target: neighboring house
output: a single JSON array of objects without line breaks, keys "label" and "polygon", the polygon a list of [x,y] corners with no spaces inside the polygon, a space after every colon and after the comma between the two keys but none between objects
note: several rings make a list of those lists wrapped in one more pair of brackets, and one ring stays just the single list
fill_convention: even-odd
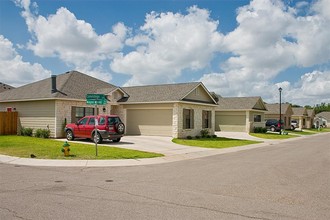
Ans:
[{"label": "neighboring house", "polygon": [[24,127],[39,128],[49,128],[51,131],[51,136],[56,138],[64,136],[63,129],[65,123],[75,122],[86,115],[95,114],[94,106],[86,105],[86,94],[105,94],[110,102],[103,106],[98,106],[97,113],[106,114],[118,114],[126,125],[126,134],[139,135],[157,135],[177,137],[181,138],[190,135],[192,136],[199,135],[200,130],[205,128],[209,130],[212,135],[214,132],[214,127],[215,107],[218,105],[209,92],[201,82],[176,84],[132,87],[121,88],[76,71],[69,72],[20,87],[13,90],[2,93],[0,97],[0,111],[6,110],[7,107],[12,107],[18,112],[20,125]]},{"label": "neighboring house", "polygon": [[265,113],[267,109],[261,97],[219,97],[218,102],[218,106],[215,113],[215,131],[229,131],[252,132],[255,127],[265,127]]},{"label": "neighboring house", "polygon": [[[290,104],[282,103],[281,106],[281,118],[283,121],[283,125],[284,129],[291,129],[291,123],[293,112],[292,107]],[[274,119],[279,120],[280,118],[280,104],[278,103],[274,103],[276,104],[265,104],[268,111],[266,112],[265,113],[265,119]]]},{"label": "neighboring house", "polygon": [[307,130],[308,129],[313,128],[314,123],[315,113],[314,109],[307,109],[306,125]]},{"label": "neighboring house", "polygon": [[294,119],[299,121],[299,125],[298,129],[302,129],[307,128],[307,120],[308,116],[307,109],[303,107],[294,107],[292,108],[293,112],[292,119]]},{"label": "neighboring house", "polygon": [[316,114],[315,118],[314,123],[315,128],[318,128],[321,124],[324,127],[330,127],[330,112],[323,112]]},{"label": "neighboring house", "polygon": [[15,88],[11,86],[3,83],[1,81],[0,83],[0,93],[8,90],[14,89]]}]

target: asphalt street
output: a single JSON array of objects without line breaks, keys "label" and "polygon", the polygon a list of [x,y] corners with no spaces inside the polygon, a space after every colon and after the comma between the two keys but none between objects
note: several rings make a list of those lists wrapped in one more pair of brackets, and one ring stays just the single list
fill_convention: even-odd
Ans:
[{"label": "asphalt street", "polygon": [[25,166],[10,164],[0,164],[0,219],[180,219],[310,219],[326,220],[330,219],[330,134],[322,134],[292,141],[269,145],[260,148],[176,162],[162,164],[125,167],[49,167]]}]

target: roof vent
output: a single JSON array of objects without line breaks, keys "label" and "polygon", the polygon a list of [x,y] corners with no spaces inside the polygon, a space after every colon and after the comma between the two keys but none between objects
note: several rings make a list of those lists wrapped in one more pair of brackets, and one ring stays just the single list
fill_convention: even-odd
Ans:
[{"label": "roof vent", "polygon": [[56,84],[56,75],[51,75],[51,93],[53,93],[57,92],[57,88],[55,87],[57,87]]}]

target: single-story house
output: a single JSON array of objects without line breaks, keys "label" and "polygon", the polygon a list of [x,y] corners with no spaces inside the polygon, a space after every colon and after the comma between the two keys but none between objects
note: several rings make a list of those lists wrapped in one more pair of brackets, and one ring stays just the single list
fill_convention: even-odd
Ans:
[{"label": "single-story house", "polygon": [[321,125],[324,127],[330,127],[330,112],[321,112],[317,114],[316,114],[314,122],[314,127],[317,128]]},{"label": "single-story house", "polygon": [[302,129],[307,128],[307,119],[308,115],[307,111],[305,107],[294,107],[292,108],[293,112],[292,119],[298,120],[299,122],[299,128],[297,129]]},{"label": "single-story house", "polygon": [[252,132],[255,127],[265,127],[265,112],[267,112],[267,109],[261,97],[218,97],[218,106],[215,110],[215,131],[231,131],[248,132]]},{"label": "single-story house", "polygon": [[[283,103],[281,105],[281,118],[283,121],[284,130],[285,129],[291,129],[291,123],[293,112],[291,104]],[[268,110],[265,114],[265,118],[266,120],[270,119],[274,119],[279,120],[280,118],[280,104],[278,103],[274,103],[276,104],[265,104]]]},{"label": "single-story house", "polygon": [[199,135],[202,129],[208,129],[211,135],[214,133],[214,127],[215,109],[218,105],[210,93],[201,82],[161,85],[126,87],[121,88],[76,71],[71,71],[1,93],[0,100],[0,111],[4,111],[8,108],[18,112],[19,122],[19,127],[42,128],[51,130],[51,136],[56,138],[65,136],[63,130],[66,123],[75,122],[86,115],[91,115],[95,114],[94,106],[86,104],[86,94],[105,94],[109,102],[105,105],[101,106],[97,106],[97,113],[102,114],[118,114],[126,125],[126,135],[158,135],[182,138],[189,135],[192,136]]}]

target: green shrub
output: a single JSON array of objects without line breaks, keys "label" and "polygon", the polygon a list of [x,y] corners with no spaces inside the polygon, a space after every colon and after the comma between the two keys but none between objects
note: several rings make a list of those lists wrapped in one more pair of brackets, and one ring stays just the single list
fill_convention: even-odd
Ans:
[{"label": "green shrub", "polygon": [[192,136],[187,136],[187,139],[191,140],[192,138]]},{"label": "green shrub", "polygon": [[254,127],[254,131],[252,132],[257,133],[266,133],[267,131],[267,129],[262,127]]},{"label": "green shrub", "polygon": [[50,136],[50,130],[46,129],[37,129],[35,135],[35,137],[42,138],[49,138]]},{"label": "green shrub", "polygon": [[198,135],[195,136],[196,139],[200,139],[200,136]]},{"label": "green shrub", "polygon": [[206,138],[211,138],[211,135],[206,135]]},{"label": "green shrub", "polygon": [[200,131],[202,139],[203,138],[204,138],[208,136],[209,135],[209,131],[206,129],[204,129]]},{"label": "green shrub", "polygon": [[31,128],[26,128],[22,127],[20,131],[21,136],[32,136],[33,132],[33,129]]},{"label": "green shrub", "polygon": [[214,134],[213,136],[212,134],[212,138],[217,138],[217,135]]}]

